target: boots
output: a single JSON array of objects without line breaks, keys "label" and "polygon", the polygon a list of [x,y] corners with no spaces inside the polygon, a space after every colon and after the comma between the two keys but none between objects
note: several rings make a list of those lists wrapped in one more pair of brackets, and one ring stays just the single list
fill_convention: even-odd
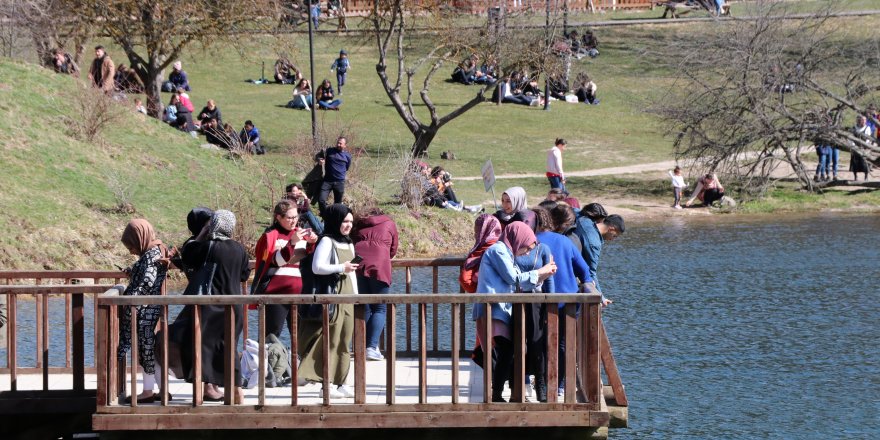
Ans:
[{"label": "boots", "polygon": [[512,342],[505,338],[499,337],[495,337],[493,346],[492,363],[493,370],[492,381],[492,402],[506,402],[502,396],[505,382],[508,381],[512,367],[513,361],[513,351]]},{"label": "boots", "polygon": [[538,401],[543,403],[547,401],[547,386],[545,377],[540,374],[535,376],[535,388]]}]

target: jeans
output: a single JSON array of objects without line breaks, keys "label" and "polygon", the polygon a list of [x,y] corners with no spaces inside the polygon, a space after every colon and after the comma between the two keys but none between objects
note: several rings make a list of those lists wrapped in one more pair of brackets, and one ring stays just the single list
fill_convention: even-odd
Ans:
[{"label": "jeans", "polygon": [[818,163],[815,176],[820,177],[824,179],[830,175],[830,159],[829,155],[823,154],[818,154]]},{"label": "jeans", "polygon": [[557,176],[547,176],[551,189],[553,189],[558,188],[567,193],[565,185],[562,181],[562,178]]},{"label": "jeans", "polygon": [[533,99],[528,97],[524,95],[515,94],[503,98],[502,102],[507,103],[517,104],[524,105],[530,105]]},{"label": "jeans", "polygon": [[[381,334],[385,326],[387,308],[385,304],[371,304],[366,306],[365,316],[366,328],[366,347],[371,348],[378,348],[379,340]],[[357,276],[358,290],[359,294],[387,294],[390,290],[390,286],[382,281],[360,275]]]},{"label": "jeans", "polygon": [[319,101],[317,102],[318,106],[324,109],[336,109],[342,104],[342,100],[340,99],[336,99],[332,101]]},{"label": "jeans", "polygon": [[674,192],[674,205],[672,206],[680,206],[681,196],[682,192],[682,188],[676,187],[673,188]]},{"label": "jeans", "polygon": [[715,0],[716,8],[716,15],[720,16],[722,11],[722,7],[724,4],[724,0]]},{"label": "jeans", "polygon": [[322,216],[327,205],[327,200],[332,189],[334,199],[334,203],[342,203],[345,190],[345,181],[340,181],[332,182],[324,181],[322,183],[318,202],[320,213]]},{"label": "jeans", "polygon": [[832,148],[830,155],[828,159],[830,162],[830,166],[833,173],[833,178],[836,179],[838,174],[839,150],[838,148]]},{"label": "jeans", "polygon": [[337,89],[339,93],[342,93],[342,89],[345,84],[346,80],[346,73],[348,72],[341,72],[337,71],[336,78],[337,76]]}]

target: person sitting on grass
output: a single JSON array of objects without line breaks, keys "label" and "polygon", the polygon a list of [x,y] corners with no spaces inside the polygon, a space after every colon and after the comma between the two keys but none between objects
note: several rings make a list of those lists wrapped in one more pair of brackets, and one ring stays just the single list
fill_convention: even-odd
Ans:
[{"label": "person sitting on grass", "polygon": [[531,106],[536,106],[541,104],[541,98],[537,96],[528,96],[522,93],[516,93],[513,88],[511,82],[511,78],[509,75],[504,77],[504,78],[496,90],[501,95],[503,103],[507,103]]},{"label": "person sitting on grass", "polygon": [[575,85],[577,86],[575,93],[579,102],[583,102],[587,104],[598,105],[600,101],[597,97],[597,86],[590,76],[584,73],[579,73]]},{"label": "person sitting on grass", "polygon": [[176,119],[168,124],[182,131],[191,132],[195,131],[195,126],[193,122],[191,110],[183,104],[179,95],[175,93],[172,97],[172,102],[176,108]]},{"label": "person sitting on grass", "polygon": [[120,64],[114,77],[114,89],[119,92],[135,94],[142,94],[144,90],[142,83],[134,70],[127,67],[123,64]]},{"label": "person sitting on grass", "polygon": [[69,74],[67,75],[79,76],[79,68],[72,58],[69,53],[63,51],[62,49],[58,48],[53,51],[53,67],[56,73]]},{"label": "person sitting on grass", "polygon": [[287,107],[289,108],[310,110],[311,105],[313,105],[312,91],[310,82],[307,78],[302,78],[294,89],[293,92],[293,99],[287,103]]},{"label": "person sitting on grass", "polygon": [[183,88],[184,91],[190,91],[191,89],[188,80],[188,76],[182,69],[182,65],[181,61],[176,61],[173,65],[173,70],[171,74],[169,74],[168,80],[162,84],[162,90],[166,92],[171,92]]},{"label": "person sitting on grass", "polygon": [[200,120],[200,125],[204,127],[205,124],[211,120],[213,120],[217,123],[215,125],[218,127],[222,126],[222,115],[220,109],[216,105],[215,101],[212,99],[207,101],[206,106],[200,111],[198,119]]},{"label": "person sitting on grass", "polygon": [[302,77],[302,75],[293,63],[289,60],[285,54],[282,54],[281,57],[276,60],[274,67],[274,78],[277,84],[293,84],[299,82]]},{"label": "person sitting on grass", "polygon": [[177,120],[177,105],[179,101],[179,96],[173,94],[170,99],[169,104],[165,107],[164,111],[163,122],[171,124]]},{"label": "person sitting on grass", "polygon": [[333,110],[338,111],[339,107],[342,103],[342,99],[336,99],[334,93],[331,83],[328,79],[324,79],[317,91],[317,101],[319,108],[326,110]]},{"label": "person sitting on grass", "polygon": [[261,140],[259,131],[255,126],[251,120],[247,120],[243,128],[239,134],[239,138],[242,146],[247,152],[254,154],[261,155],[266,152],[260,143]]}]

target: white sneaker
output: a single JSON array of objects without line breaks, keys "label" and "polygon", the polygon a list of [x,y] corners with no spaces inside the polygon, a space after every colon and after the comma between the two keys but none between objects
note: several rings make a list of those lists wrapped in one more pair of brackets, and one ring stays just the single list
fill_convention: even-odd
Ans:
[{"label": "white sneaker", "polygon": [[370,347],[366,347],[366,359],[370,361],[381,361],[385,359],[381,353],[378,348]]},{"label": "white sneaker", "polygon": [[340,399],[348,397],[342,390],[342,386],[335,388],[331,386],[329,392],[329,397],[332,399]]},{"label": "white sneaker", "polygon": [[[348,386],[344,384],[343,385],[339,385],[336,389],[336,391],[344,397],[349,398],[353,398],[355,395],[352,389]],[[332,396],[332,391],[331,393],[331,398]]]}]

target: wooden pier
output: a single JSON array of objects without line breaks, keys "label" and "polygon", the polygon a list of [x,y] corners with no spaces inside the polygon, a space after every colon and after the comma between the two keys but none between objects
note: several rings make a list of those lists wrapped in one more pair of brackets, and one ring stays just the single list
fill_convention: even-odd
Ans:
[{"label": "wooden pier", "polygon": [[[406,294],[339,296],[277,295],[251,296],[190,296],[168,295],[148,297],[120,296],[121,287],[113,286],[125,276],[117,271],[25,272],[0,271],[0,293],[7,296],[9,317],[7,367],[0,369],[0,416],[23,425],[30,415],[65,414],[89,415],[91,426],[77,428],[105,433],[153,430],[217,430],[319,429],[326,430],[364,429],[401,430],[414,428],[485,429],[526,428],[579,430],[586,436],[607,435],[607,427],[625,425],[627,400],[601,319],[599,294],[537,294],[475,295],[438,292],[438,267],[461,265],[461,259],[397,260],[394,265],[406,271]],[[296,306],[314,303],[354,304],[355,316],[352,368],[348,383],[354,391],[354,398],[330,399],[328,387],[312,384],[267,389],[264,377],[255,388],[246,391],[243,403],[233,405],[232,378],[227,376],[223,403],[203,402],[201,384],[190,384],[166,375],[157,379],[166,392],[156,404],[123,403],[125,396],[139,392],[140,378],[136,364],[137,332],[132,332],[132,352],[127,362],[116,360],[121,309],[146,304],[162,305],[161,329],[167,329],[169,308],[178,305],[209,305],[226,307],[226,339],[231,342],[234,305],[255,304],[249,318],[258,320],[258,335],[249,335],[264,345],[265,305],[291,304],[292,334],[296,334]],[[504,390],[510,403],[491,403],[491,371],[484,371],[468,358],[475,330],[466,307],[490,307],[486,301],[514,303],[515,362],[513,388]],[[551,391],[545,404],[529,398],[525,384],[525,303],[566,303],[566,308],[548,307],[548,390],[557,390],[557,366],[564,361],[567,379],[562,397]],[[383,341],[384,362],[365,360],[365,304],[387,303],[387,320]],[[23,341],[17,304],[35,300],[35,338]],[[412,270],[415,266],[432,268],[432,294],[412,293]],[[50,333],[65,340],[64,366],[49,365]],[[94,326],[94,365],[85,365],[85,318]],[[49,297],[63,297],[65,321],[49,323]],[[557,357],[557,322],[565,325],[568,349],[563,360]],[[35,350],[35,365],[20,366],[17,358],[21,350]],[[230,343],[224,356],[228,365],[238,361],[239,348]],[[399,315],[406,319],[405,335],[397,335]],[[200,368],[200,350],[193,353],[196,369]],[[610,386],[602,385],[602,366]],[[4,423],[0,437],[12,428]],[[93,298],[87,311],[84,298]],[[261,353],[260,368],[268,362]],[[198,325],[193,338],[201,338]],[[330,325],[325,311],[323,326]],[[158,358],[166,367],[168,359]]]}]

